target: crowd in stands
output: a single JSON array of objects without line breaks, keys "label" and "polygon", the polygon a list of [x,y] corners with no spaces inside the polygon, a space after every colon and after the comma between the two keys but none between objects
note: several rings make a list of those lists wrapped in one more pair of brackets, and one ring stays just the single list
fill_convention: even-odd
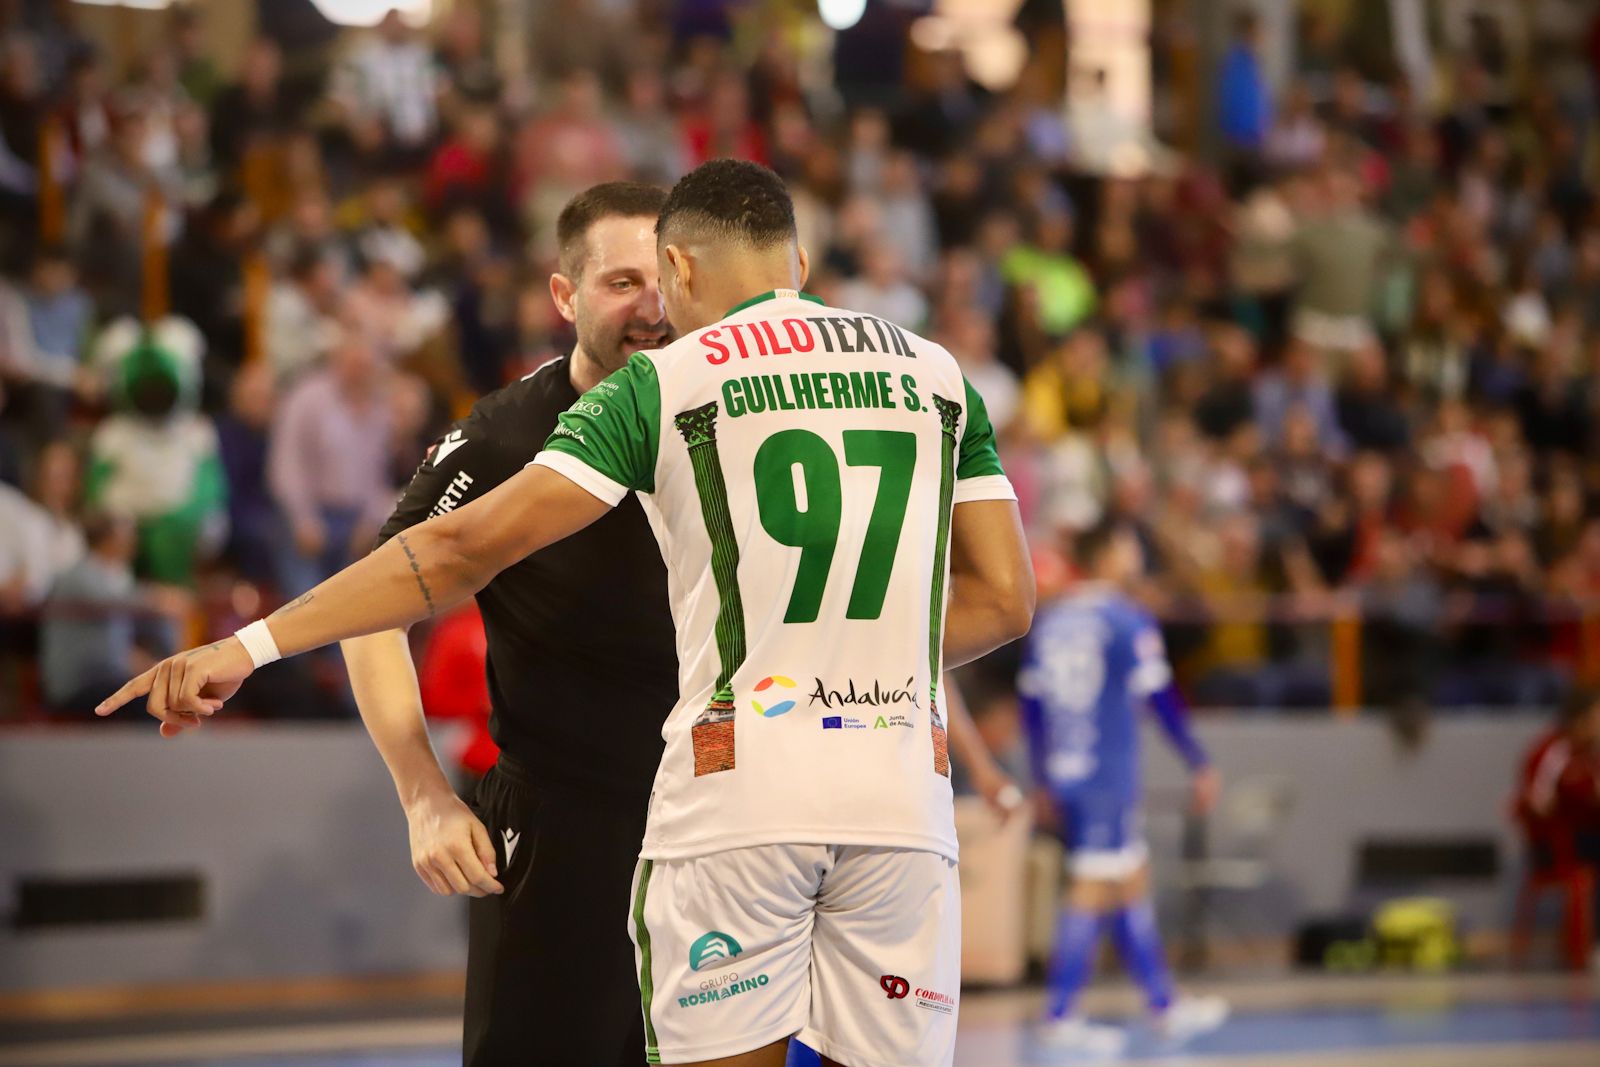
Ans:
[{"label": "crowd in stands", "polygon": [[[204,49],[206,8],[176,9],[158,47],[123,65],[73,28],[70,5],[0,5],[0,391],[0,708],[82,709],[90,696],[177,644],[228,632],[363,553],[430,438],[481,394],[527,373],[573,343],[547,297],[556,213],[593,182],[629,177],[667,184],[701,161],[731,154],[769,164],[789,181],[819,296],[923,331],[956,354],[998,428],[1048,589],[1070,572],[1072,533],[1114,516],[1138,529],[1150,566],[1141,594],[1162,617],[1185,688],[1202,705],[1326,707],[1334,695],[1336,626],[1358,619],[1363,702],[1542,705],[1600,666],[1600,215],[1593,190],[1600,31],[1546,43],[1520,62],[1485,38],[1438,55],[1435,83],[1421,88],[1342,44],[1336,26],[1308,24],[1287,84],[1270,86],[1257,25],[1242,15],[1207,93],[1216,114],[1171,118],[1187,88],[1157,56],[1156,137],[1130,132],[1096,106],[1104,75],[1066,79],[1042,44],[1012,89],[990,92],[969,79],[959,54],[915,49],[902,8],[871,4],[861,25],[829,42],[813,18],[765,10],[735,19],[719,6],[550,2],[529,16],[525,71],[510,74],[476,4],[460,3],[424,32],[391,15],[373,30],[296,37],[267,20],[230,70]],[[334,660],[280,673],[253,706],[279,712],[347,711]],[[1034,43],[1064,40],[1048,27],[1024,27]],[[1195,147],[1195,129],[1216,127],[1218,144]]]}]

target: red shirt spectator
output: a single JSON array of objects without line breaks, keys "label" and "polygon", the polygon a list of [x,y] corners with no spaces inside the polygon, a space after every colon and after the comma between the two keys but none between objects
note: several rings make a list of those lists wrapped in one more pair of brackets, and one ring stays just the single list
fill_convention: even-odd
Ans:
[{"label": "red shirt spectator", "polygon": [[493,196],[497,177],[496,152],[499,141],[499,129],[493,112],[486,108],[475,108],[464,113],[459,121],[457,131],[441,145],[431,158],[424,184],[426,205],[435,212],[442,210],[450,199],[462,199],[481,204]]},{"label": "red shirt spectator", "polygon": [[476,602],[469,602],[438,622],[430,635],[419,670],[419,686],[426,713],[430,718],[463,720],[472,726],[472,733],[466,745],[457,755],[458,765],[479,778],[493,766],[500,751],[489,732],[490,699],[485,671],[487,644],[482,620]]},{"label": "red shirt spectator", "polygon": [[683,132],[690,163],[693,167],[715,158],[733,158],[753,161],[765,165],[769,162],[766,140],[761,128],[750,116],[748,90],[742,78],[732,73],[718,78],[713,85],[703,110],[683,123]]},{"label": "red shirt spectator", "polygon": [[1515,814],[1540,866],[1561,868],[1580,861],[1577,836],[1600,829],[1600,720],[1600,691],[1579,687],[1561,708],[1561,723],[1537,740],[1523,759],[1515,802]]}]

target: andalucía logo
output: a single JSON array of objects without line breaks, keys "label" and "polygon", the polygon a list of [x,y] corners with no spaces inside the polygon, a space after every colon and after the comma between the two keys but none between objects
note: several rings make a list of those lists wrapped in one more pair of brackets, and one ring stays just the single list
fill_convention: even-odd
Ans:
[{"label": "andaluc\u00eda logo", "polygon": [[[793,709],[796,705],[795,700],[785,700],[766,706],[759,700],[752,699],[752,706],[757,713],[768,718],[780,716]],[[776,686],[786,689],[793,689],[797,685],[793,679],[780,675],[773,675],[763,679],[755,685],[754,691],[760,693]]]},{"label": "andaluc\u00eda logo", "polygon": [[699,971],[703,968],[739,956],[742,950],[739,942],[730,935],[712,929],[691,944],[689,961],[692,970]]},{"label": "andaluc\u00eda logo", "polygon": [[858,689],[855,680],[848,680],[844,689],[832,687],[821,678],[817,678],[814,690],[809,694],[811,705],[820,704],[829,710],[847,705],[884,707],[903,703],[920,710],[920,702],[915,687],[914,678],[908,678],[905,684],[899,687],[887,686],[876,680],[872,681],[870,687]]}]

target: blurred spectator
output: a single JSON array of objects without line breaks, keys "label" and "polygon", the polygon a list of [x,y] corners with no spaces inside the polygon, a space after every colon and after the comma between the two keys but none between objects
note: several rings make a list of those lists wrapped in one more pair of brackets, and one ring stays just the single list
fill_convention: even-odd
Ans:
[{"label": "blurred spectator", "polygon": [[141,271],[147,212],[158,212],[151,239],[170,244],[181,227],[181,218],[172,207],[182,202],[182,184],[175,166],[155,167],[150,164],[146,154],[150,131],[143,113],[132,107],[118,115],[109,142],[90,156],[78,181],[68,221],[68,240],[80,264],[91,267],[97,300],[103,307],[127,312],[136,311],[143,284]]},{"label": "blurred spectator", "polygon": [[1290,342],[1281,366],[1259,376],[1254,391],[1254,409],[1256,421],[1269,447],[1281,440],[1284,426],[1291,412],[1298,407],[1305,410],[1315,426],[1319,447],[1334,455],[1342,455],[1347,441],[1339,425],[1334,398],[1318,352],[1309,342],[1297,338]]},{"label": "blurred spectator", "polygon": [[1535,869],[1565,871],[1579,864],[1600,868],[1600,693],[1588,686],[1575,688],[1562,703],[1554,726],[1535,741],[1523,756],[1513,808],[1528,848],[1528,860]]},{"label": "blurred spectator", "polygon": [[1380,533],[1368,578],[1359,587],[1360,605],[1364,621],[1362,668],[1369,702],[1377,706],[1401,707],[1430,698],[1439,667],[1439,627],[1444,611],[1443,594],[1436,576],[1414,544],[1401,532],[1391,529]]},{"label": "blurred spectator", "polygon": [[437,218],[448,207],[470,205],[502,221],[509,221],[509,201],[505,181],[505,162],[501,156],[500,131],[496,115],[489,106],[471,105],[459,110],[454,121],[454,132],[438,148],[429,163],[424,185],[424,202]]},{"label": "blurred spectator", "polygon": [[660,71],[649,67],[635,67],[628,72],[621,109],[613,119],[627,171],[634,180],[669,186],[689,169],[687,148],[667,104],[667,91],[664,76]]},{"label": "blurred spectator", "polygon": [[282,81],[282,57],[277,44],[263,36],[250,41],[241,65],[237,82],[220,91],[212,108],[211,134],[214,159],[225,175],[232,175],[252,150],[264,148],[292,125],[298,110]]},{"label": "blurred spectator", "polygon": [[[896,151],[886,159],[878,196],[880,217],[883,225],[882,238],[897,250],[906,275],[912,281],[924,284],[931,279],[936,265],[937,235],[934,217],[914,157],[908,152]],[[895,321],[908,324],[917,320],[897,319]]]},{"label": "blurred spectator", "polygon": [[209,108],[222,88],[221,74],[207,49],[201,11],[191,7],[175,7],[172,12],[171,38],[175,52],[177,78],[188,97],[202,108]]},{"label": "blurred spectator", "polygon": [[113,132],[113,118],[104,66],[97,51],[90,49],[76,54],[67,62],[65,90],[58,96],[53,117],[63,138],[61,163],[69,170],[80,169],[92,155],[106,144]]},{"label": "blurred spectator", "polygon": [[747,82],[736,72],[723,72],[714,79],[703,107],[684,121],[683,130],[689,163],[692,167],[711,159],[728,157],[751,160],[765,165],[769,160],[765,135],[751,116]]},{"label": "blurred spectator", "polygon": [[1032,302],[1034,321],[1047,337],[1061,338],[1093,312],[1096,302],[1094,283],[1084,266],[1071,252],[1072,220],[1062,212],[1047,212],[1034,220],[1029,241],[1012,249],[1002,261],[1001,270],[1008,285],[1026,291]]},{"label": "blurred spectator", "polygon": [[254,249],[260,221],[259,211],[250,200],[231,192],[222,193],[207,204],[172,252],[170,266],[172,311],[196,324],[205,340],[206,385],[214,390],[224,385],[227,377],[244,357],[244,256]]},{"label": "blurred spectator", "polygon": [[263,346],[271,373],[279,383],[288,384],[321,359],[335,334],[341,289],[341,280],[335,262],[320,249],[310,246],[301,249],[290,262],[286,275],[274,282],[268,296],[263,325]]},{"label": "blurred spectator", "polygon": [[[965,71],[960,51],[950,50],[926,56],[924,80],[896,110],[893,119],[894,141],[925,158],[940,159],[950,154],[956,147],[964,144],[983,111]],[[888,57],[895,49],[879,49],[869,62],[883,70],[891,70],[893,65]],[[864,17],[860,25],[865,26],[868,20]]]},{"label": "blurred spectator", "polygon": [[86,477],[86,501],[97,510],[136,521],[136,571],[143,578],[173,585],[193,585],[197,563],[220,549],[226,532],[226,484],[219,459],[215,428],[209,418],[195,410],[198,403],[202,340],[191,322],[170,317],[147,327],[125,318],[110,325],[96,343],[96,361],[110,376],[114,411],[96,429],[90,441],[90,459]]},{"label": "blurred spectator", "polygon": [[7,484],[0,483],[0,615],[14,615],[33,611],[41,605],[57,578],[77,563],[85,548],[74,514],[80,483],[77,457],[65,441],[57,441],[40,450],[30,481],[30,496]]},{"label": "blurred spectator", "polygon": [[54,583],[41,622],[39,665],[43,695],[52,712],[83,717],[126,679],[177,649],[175,623],[187,606],[186,598],[173,591],[138,585],[131,564],[137,550],[138,536],[131,518],[93,514],[85,523],[87,552]]},{"label": "blurred spectator", "polygon": [[35,51],[26,38],[14,34],[0,42],[0,218],[25,215],[33,205],[38,180],[37,167],[41,137],[41,125],[46,113],[44,85]]},{"label": "blurred spectator", "polygon": [[1353,353],[1344,382],[1337,391],[1335,405],[1339,427],[1352,448],[1397,451],[1410,442],[1410,429],[1406,415],[1390,381],[1383,349],[1375,342]]},{"label": "blurred spectator", "polygon": [[995,329],[992,320],[975,307],[956,307],[945,311],[937,338],[956,359],[966,379],[983,400],[991,423],[1003,439],[1016,418],[1020,407],[1021,387],[1014,373],[997,361]]},{"label": "blurred spectator", "polygon": [[47,246],[35,254],[26,285],[17,291],[0,279],[0,374],[10,379],[18,395],[19,421],[30,440],[40,441],[63,433],[74,397],[93,398],[95,385],[82,360],[94,314],[93,302],[78,284],[76,268],[63,249]]},{"label": "blurred spectator", "polygon": [[408,191],[404,183],[396,176],[383,176],[369,181],[358,202],[345,206],[341,220],[352,234],[351,243],[363,267],[369,267],[375,262],[381,261],[391,266],[407,281],[417,278],[426,261],[426,252],[417,234],[424,223],[414,214]]},{"label": "blurred spectator", "polygon": [[454,5],[445,17],[439,33],[435,60],[454,107],[493,105],[500,95],[501,82],[485,38],[482,15],[479,8],[470,4]]},{"label": "blurred spectator", "polygon": [[1277,705],[1276,694],[1267,692],[1268,634],[1264,619],[1267,589],[1263,575],[1259,523],[1254,516],[1240,514],[1232,516],[1219,527],[1216,554],[1211,558],[1195,558],[1193,562],[1193,587],[1212,622],[1195,667],[1198,672],[1195,684],[1196,698],[1209,703],[1238,706]]},{"label": "blurred spectator", "polygon": [[1199,400],[1194,413],[1196,424],[1206,436],[1218,440],[1226,439],[1255,419],[1255,403],[1253,381],[1256,360],[1255,345],[1248,332],[1239,327],[1223,326],[1213,330],[1214,369],[1212,383]]},{"label": "blurred spectator", "polygon": [[279,544],[278,563],[280,590],[286,597],[303,593],[366,551],[392,506],[395,488],[389,481],[389,455],[395,415],[388,396],[393,382],[369,337],[357,330],[344,330],[329,350],[326,366],[307,373],[288,392],[273,421],[270,437],[267,476],[272,496],[288,520],[291,536]]},{"label": "blurred spectator", "polygon": [[289,535],[267,483],[269,435],[276,399],[273,369],[259,361],[243,366],[231,381],[228,410],[218,416],[216,427],[220,460],[228,487],[229,542],[225,553],[245,578],[261,584],[276,580],[277,551]]},{"label": "blurred spectator", "polygon": [[897,245],[891,242],[883,234],[868,243],[862,256],[860,276],[841,282],[837,291],[837,301],[841,306],[880,317],[913,330],[921,330],[928,314],[927,300],[908,277],[908,270]]},{"label": "blurred spectator", "polygon": [[343,297],[342,318],[344,324],[363,333],[381,357],[393,360],[409,359],[426,341],[436,336],[443,327],[448,307],[436,291],[420,294],[413,289],[402,266],[385,250],[368,258],[365,271]]},{"label": "blurred spectator", "polygon": [[1304,82],[1297,82],[1291,86],[1283,106],[1266,138],[1265,155],[1268,162],[1283,171],[1293,171],[1312,167],[1322,159],[1327,144],[1324,126],[1315,111],[1311,90]]},{"label": "blurred spectator", "polygon": [[1320,182],[1321,207],[1298,231],[1293,241],[1299,280],[1294,326],[1296,336],[1317,347],[1341,353],[1368,345],[1373,336],[1371,317],[1375,280],[1384,261],[1391,253],[1391,239],[1383,224],[1363,207],[1358,179],[1347,172],[1331,169]]},{"label": "blurred spectator", "polygon": [[443,616],[431,630],[417,670],[419,691],[428,718],[458,720],[470,729],[467,738],[455,755],[457,766],[473,780],[480,778],[493,766],[500,752],[489,731],[490,700],[486,672],[487,640],[477,602],[469,602]]},{"label": "blurred spectator", "polygon": [[1103,336],[1091,327],[1076,331],[1055,347],[1051,355],[1025,377],[1023,397],[1024,414],[1031,433],[1040,441],[1053,440],[1072,430],[1091,430],[1099,425],[1110,403],[1106,388],[1107,353]]},{"label": "blurred spectator", "polygon": [[429,47],[407,26],[397,10],[389,11],[374,31],[358,40],[332,74],[330,97],[339,108],[346,130],[359,150],[370,158],[391,163],[415,164],[435,134],[438,120],[437,104],[441,86]]},{"label": "blurred spectator", "polygon": [[1260,57],[1260,19],[1254,10],[1238,11],[1234,16],[1232,40],[1221,61],[1217,91],[1219,128],[1225,142],[1238,156],[1240,162],[1251,163],[1263,148],[1272,125],[1272,100]]},{"label": "blurred spectator", "polygon": [[512,146],[512,196],[527,211],[530,194],[553,171],[575,190],[622,177],[625,161],[620,135],[604,117],[602,86],[592,71],[576,69],[561,79],[554,106],[523,127],[515,136]]}]

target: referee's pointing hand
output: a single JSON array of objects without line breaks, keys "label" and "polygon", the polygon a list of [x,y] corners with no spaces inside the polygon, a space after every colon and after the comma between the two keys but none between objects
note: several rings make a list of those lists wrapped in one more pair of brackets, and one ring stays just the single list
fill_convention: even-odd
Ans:
[{"label": "referee's pointing hand", "polygon": [[96,707],[96,715],[107,716],[137,697],[147,696],[147,712],[161,722],[160,731],[163,737],[176,737],[184,730],[197,727],[235,693],[254,668],[250,656],[236,636],[170,657],[134,678]]}]

